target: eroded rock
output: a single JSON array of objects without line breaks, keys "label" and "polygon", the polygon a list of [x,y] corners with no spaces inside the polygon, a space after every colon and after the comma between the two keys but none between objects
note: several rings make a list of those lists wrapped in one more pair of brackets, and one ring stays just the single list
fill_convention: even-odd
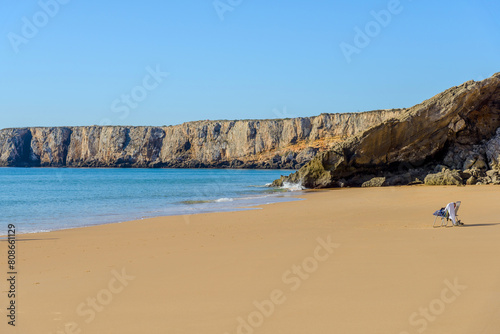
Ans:
[{"label": "eroded rock", "polygon": [[400,114],[400,109],[359,113],[323,114],[319,116],[287,119],[225,121],[196,121],[173,126],[152,127],[99,126],[77,127],[55,127],[12,129],[0,130],[0,166],[43,166],[100,167],[180,167],[289,168],[300,168],[318,153],[328,150],[334,144]]},{"label": "eroded rock", "polygon": [[500,128],[498,128],[494,137],[489,140],[486,146],[486,153],[490,167],[493,169],[500,170]]},{"label": "eroded rock", "polygon": [[[300,176],[309,175],[303,182],[303,186],[324,187],[336,186],[341,178],[354,187],[364,176],[375,175],[392,176],[403,175],[414,169],[424,170],[426,176],[424,182],[428,184],[452,184],[456,185],[465,183],[459,171],[465,168],[485,171],[489,168],[488,163],[498,169],[500,141],[497,130],[500,126],[500,72],[481,82],[469,81],[459,86],[451,88],[418,105],[403,111],[398,117],[386,121],[344,141],[327,152],[319,154],[296,173],[289,176],[290,179],[302,180]],[[439,165],[446,166],[450,169],[435,173],[431,172]],[[318,178],[328,182],[317,182]],[[489,180],[479,179],[481,183]]]},{"label": "eroded rock", "polygon": [[362,187],[380,187],[384,185],[386,181],[386,178],[384,177],[375,177],[367,181],[362,184]]},{"label": "eroded rock", "polygon": [[458,170],[453,170],[445,169],[438,173],[433,174],[429,174],[425,177],[424,182],[427,185],[463,185],[463,180]]}]

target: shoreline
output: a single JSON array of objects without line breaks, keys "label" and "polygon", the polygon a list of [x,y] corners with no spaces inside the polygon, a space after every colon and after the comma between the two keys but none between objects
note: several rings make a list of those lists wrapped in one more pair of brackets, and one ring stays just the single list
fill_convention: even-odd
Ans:
[{"label": "shoreline", "polygon": [[2,174],[2,221],[19,225],[20,231],[24,233],[50,231],[75,227],[138,220],[151,217],[188,214],[202,212],[220,212],[267,203],[290,200],[288,189],[275,189],[264,186],[284,171],[216,170],[148,170],[54,169],[48,170],[41,168],[36,170],[23,168],[19,169],[4,170]]},{"label": "shoreline", "polygon": [[[17,234],[20,235],[47,233],[77,229],[89,228],[97,226],[116,224],[120,224],[130,222],[140,222],[151,219],[158,218],[177,217],[177,216],[185,218],[189,216],[203,214],[246,211],[263,209],[261,207],[278,203],[284,203],[304,200],[306,199],[299,196],[305,196],[306,192],[314,190],[301,190],[299,191],[293,191],[283,192],[289,194],[288,196],[279,196],[278,193],[263,197],[256,194],[256,199],[261,199],[271,197],[271,198],[276,197],[280,198],[285,197],[288,199],[281,200],[277,200],[267,203],[262,203],[245,206],[236,206],[229,208],[222,208],[212,211],[209,209],[191,213],[184,213],[165,215],[157,215],[147,216],[137,219],[133,219],[121,221],[108,222],[64,228],[59,228],[52,230],[48,230],[24,232]],[[207,204],[220,203],[215,200],[213,201],[207,201]],[[233,200],[246,199],[243,197],[238,197]],[[7,236],[0,234],[0,240]],[[18,225],[20,223],[12,223]],[[234,202],[232,200],[227,202]],[[220,202],[226,202],[225,200]],[[10,224],[7,221],[6,224]],[[197,203],[193,205],[199,204]]]},{"label": "shoreline", "polygon": [[[238,212],[254,210],[260,210],[270,205],[284,203],[306,200],[309,193],[311,194],[334,191],[344,191],[350,189],[355,189],[362,190],[382,188],[388,189],[407,188],[422,188],[426,187],[437,188],[454,188],[459,186],[431,186],[422,184],[422,185],[371,187],[365,188],[359,187],[337,188],[312,189],[294,190],[288,190],[286,193],[290,195],[288,200],[256,204],[247,206],[235,207],[228,209],[217,211],[205,211],[183,214],[176,214],[152,216],[129,220],[99,223],[90,225],[61,228],[47,231],[25,232],[17,234],[19,235],[35,235],[43,233],[51,233],[61,231],[65,231],[83,229],[101,226],[112,225],[127,223],[140,223],[152,219],[167,219],[170,217],[179,217],[186,218],[190,216],[209,214],[214,214],[232,212]],[[493,185],[470,185],[462,187],[486,187],[491,188],[496,186]],[[277,192],[269,197],[286,197],[284,196],[279,196]],[[8,236],[6,235],[0,234],[0,241]],[[207,203],[216,203],[216,200],[212,201],[207,201]],[[234,198],[238,200],[242,198]],[[9,224],[7,221],[5,224]]]},{"label": "shoreline", "polygon": [[[263,205],[261,210],[193,214],[186,223],[182,216],[171,216],[18,236],[19,301],[17,330],[25,334],[62,331],[68,325],[88,333],[127,334],[147,331],[154,333],[166,332],[219,334],[236,333],[240,327],[263,333],[285,332],[290,334],[335,332],[350,333],[416,333],[425,327],[425,333],[474,333],[494,334],[498,326],[500,268],[495,264],[499,251],[500,222],[495,205],[500,194],[500,187],[486,186],[463,187],[429,186],[358,188],[308,191],[305,195],[307,200]],[[463,227],[433,228],[433,211],[456,199],[463,202],[458,216],[467,224]],[[2,332],[13,333],[4,320],[0,325]],[[0,254],[6,254],[6,241],[0,239]],[[427,320],[420,310],[427,310],[433,320]],[[6,298],[0,298],[2,309]]]},{"label": "shoreline", "polygon": [[[306,198],[300,198],[310,192],[314,192],[322,190],[307,189],[297,191],[289,191],[290,196],[275,196],[278,197],[289,197],[289,199],[281,201],[273,201],[275,202],[257,204],[246,206],[236,207],[218,211],[205,211],[183,214],[178,214],[164,215],[145,217],[138,219],[133,219],[122,221],[99,223],[90,225],[62,228],[47,231],[27,232],[20,233],[16,235],[35,235],[43,233],[49,233],[61,231],[65,231],[83,229],[101,226],[119,224],[132,222],[139,223],[150,219],[174,217],[186,217],[205,214],[214,214],[230,212],[238,212],[263,209],[263,207],[274,204],[292,202],[306,200]],[[0,241],[8,236],[0,234]],[[293,192],[299,193],[294,196]],[[212,204],[212,201],[208,202]],[[7,221],[5,224],[9,224]]]}]

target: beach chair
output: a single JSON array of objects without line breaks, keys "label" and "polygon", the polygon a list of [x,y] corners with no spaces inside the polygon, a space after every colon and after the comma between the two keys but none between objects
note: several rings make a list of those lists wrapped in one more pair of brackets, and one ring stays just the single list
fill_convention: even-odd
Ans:
[{"label": "beach chair", "polygon": [[[436,217],[433,224],[433,227],[438,227],[447,226],[449,220],[451,220],[453,226],[460,226],[464,225],[458,218],[458,211],[461,204],[461,200],[456,202],[450,202],[447,206],[436,211],[432,214]],[[440,225],[436,226],[436,222],[438,218],[442,219]]]}]

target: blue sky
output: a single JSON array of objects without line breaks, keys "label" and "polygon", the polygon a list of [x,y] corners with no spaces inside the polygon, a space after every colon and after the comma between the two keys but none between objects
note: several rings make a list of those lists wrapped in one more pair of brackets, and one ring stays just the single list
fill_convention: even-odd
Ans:
[{"label": "blue sky", "polygon": [[471,79],[480,80],[500,71],[500,3],[492,0],[449,1],[403,0],[380,1],[319,1],[209,0],[183,1],[161,0],[134,1],[58,0],[24,1],[0,0],[0,54],[0,127],[85,125],[100,124],[127,125],[168,125],[201,119],[275,118],[317,115],[321,113],[351,112],[412,106],[450,87]]}]

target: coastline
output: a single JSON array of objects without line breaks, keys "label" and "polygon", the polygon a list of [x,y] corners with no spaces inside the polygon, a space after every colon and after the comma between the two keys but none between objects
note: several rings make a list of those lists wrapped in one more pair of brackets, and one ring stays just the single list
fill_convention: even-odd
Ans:
[{"label": "coastline", "polygon": [[[51,233],[61,231],[66,231],[83,229],[106,225],[120,224],[132,222],[137,223],[156,218],[165,219],[169,217],[181,217],[184,221],[188,220],[190,216],[205,214],[214,214],[228,212],[236,212],[254,210],[259,210],[266,206],[279,203],[286,203],[304,200],[307,193],[320,191],[322,190],[305,189],[304,190],[284,191],[281,196],[279,192],[266,196],[255,196],[255,200],[261,200],[261,203],[255,203],[247,205],[235,206],[224,208],[209,208],[201,210],[201,209],[191,213],[182,213],[163,215],[162,214],[156,215],[146,216],[139,219],[131,219],[120,221],[101,222],[87,225],[64,228],[59,228],[52,230],[44,230],[32,232],[24,232],[16,234],[21,236],[32,235],[37,235],[41,233]],[[200,204],[210,204],[226,202],[224,198],[213,200],[200,201]],[[246,198],[240,198],[231,198],[230,202],[248,199]],[[8,236],[0,233],[0,241]],[[264,198],[274,199],[269,202],[262,202]],[[9,224],[7,222],[3,224]]]},{"label": "coastline", "polygon": [[[237,210],[241,207],[246,207],[290,200],[288,189],[279,189],[263,186],[278,176],[291,171],[273,170],[260,171],[248,170],[190,170],[178,169],[174,170],[102,169],[18,169],[14,168],[0,172],[0,211],[2,215],[0,222],[17,224],[20,228],[19,233],[44,232],[79,227],[121,222],[161,216],[184,215],[201,212],[217,212]],[[18,191],[21,189],[30,189],[30,191]]]},{"label": "coastline", "polygon": [[[500,302],[495,296],[500,294],[500,267],[496,266],[496,256],[499,252],[500,221],[495,209],[500,187],[490,186],[448,187],[415,186],[411,187],[357,188],[310,191],[302,195],[307,200],[264,205],[261,210],[192,214],[187,221],[181,216],[171,216],[33,234],[23,234],[18,237],[19,286],[18,331],[25,333],[54,333],[68,325],[92,333],[178,332],[183,333],[237,333],[238,329],[261,333],[318,333],[333,332],[356,333],[416,333],[425,326],[425,333],[494,333]],[[454,200],[462,200],[460,216],[467,226],[456,228],[432,228],[433,211]],[[14,332],[3,321],[0,325],[2,332]],[[7,242],[0,240],[0,252],[5,255]],[[427,309],[430,317],[421,314],[421,309]]]}]

